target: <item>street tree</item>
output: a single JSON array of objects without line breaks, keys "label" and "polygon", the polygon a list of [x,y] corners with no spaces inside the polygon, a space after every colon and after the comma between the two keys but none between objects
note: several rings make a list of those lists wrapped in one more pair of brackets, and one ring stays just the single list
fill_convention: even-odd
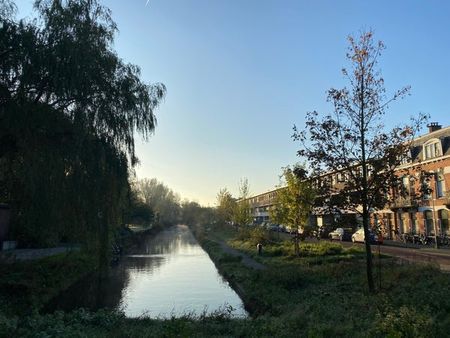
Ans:
[{"label": "street tree", "polygon": [[241,226],[251,224],[253,220],[252,214],[251,213],[249,197],[250,197],[250,192],[248,180],[247,178],[242,178],[239,183],[239,197],[236,203],[234,210],[232,219],[234,223]]},{"label": "street tree", "polygon": [[[372,209],[383,208],[389,200],[389,191],[398,179],[394,170],[406,156],[411,142],[422,121],[423,117],[392,129],[385,127],[383,120],[389,104],[408,95],[410,91],[410,87],[404,87],[387,97],[381,72],[378,68],[378,60],[385,47],[382,41],[374,42],[373,31],[361,32],[359,37],[348,36],[349,45],[347,55],[351,69],[343,69],[342,73],[350,85],[341,89],[329,89],[327,99],[333,106],[333,113],[321,115],[316,111],[307,113],[305,130],[299,130],[294,126],[293,139],[301,142],[301,148],[298,152],[299,156],[308,160],[309,165],[317,178],[317,184],[322,188],[327,188],[331,196],[337,196],[331,202],[338,208],[354,211],[361,215],[365,238],[369,238],[369,214]],[[368,288],[373,293],[374,287],[370,242],[366,241],[365,247],[366,252]],[[338,190],[334,188],[330,173],[336,174],[344,182]]]},{"label": "street tree", "polygon": [[230,222],[233,220],[233,216],[236,208],[236,200],[230,193],[227,188],[222,188],[217,195],[217,211],[218,221],[221,223]]},{"label": "street tree", "polygon": [[287,226],[295,232],[294,242],[295,244],[295,252],[298,256],[300,252],[299,245],[299,231],[302,239],[311,232],[312,228],[309,224],[308,220],[313,208],[316,195],[311,179],[307,178],[307,173],[303,166],[296,165],[292,170],[290,167],[283,168],[282,179],[283,181],[280,188],[277,191],[273,207],[269,210],[270,216],[273,221]]}]

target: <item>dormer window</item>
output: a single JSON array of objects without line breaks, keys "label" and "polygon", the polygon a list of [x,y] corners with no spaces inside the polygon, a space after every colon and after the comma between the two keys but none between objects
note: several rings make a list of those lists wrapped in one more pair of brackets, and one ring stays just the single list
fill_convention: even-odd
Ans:
[{"label": "dormer window", "polygon": [[423,147],[424,147],[424,160],[431,159],[442,155],[442,150],[441,141],[438,139],[432,139],[425,143]]},{"label": "dormer window", "polygon": [[401,158],[400,159],[400,163],[403,165],[410,163],[412,160],[412,155],[411,150],[408,150],[406,153],[402,154]]}]

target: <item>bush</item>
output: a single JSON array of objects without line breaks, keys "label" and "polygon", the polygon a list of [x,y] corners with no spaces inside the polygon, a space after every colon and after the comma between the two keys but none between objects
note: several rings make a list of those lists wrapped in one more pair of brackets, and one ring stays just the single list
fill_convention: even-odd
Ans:
[{"label": "bush", "polygon": [[249,243],[253,246],[255,246],[259,243],[265,245],[274,241],[273,233],[261,227],[249,228],[251,227],[243,227],[239,229],[237,237],[238,240],[244,241]]},{"label": "bush", "polygon": [[317,243],[302,243],[300,249],[300,254],[304,256],[315,256],[336,255],[340,254],[344,251],[342,245],[336,243],[324,242]]},{"label": "bush", "polygon": [[430,314],[416,311],[414,308],[406,306],[401,306],[400,309],[388,309],[385,313],[379,312],[377,314],[377,329],[382,333],[389,337],[425,337],[436,336],[433,333],[434,329],[432,317]]}]

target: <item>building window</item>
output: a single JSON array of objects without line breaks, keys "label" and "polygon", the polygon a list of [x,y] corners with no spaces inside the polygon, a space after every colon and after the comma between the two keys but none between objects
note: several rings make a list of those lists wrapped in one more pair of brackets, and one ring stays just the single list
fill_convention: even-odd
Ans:
[{"label": "building window", "polygon": [[410,212],[411,231],[412,234],[416,234],[417,232],[417,221],[415,212]]},{"label": "building window", "polygon": [[432,211],[428,210],[426,211],[424,211],[425,227],[426,235],[429,236],[434,235],[433,216]]},{"label": "building window", "polygon": [[407,164],[411,162],[412,162],[412,155],[411,150],[409,150],[404,154],[402,154],[400,161],[401,164]]},{"label": "building window", "polygon": [[438,214],[440,222],[442,234],[446,234],[448,235],[450,234],[449,223],[448,215],[448,211],[444,209],[438,211]]},{"label": "building window", "polygon": [[437,174],[436,177],[436,194],[437,198],[444,197],[445,193],[445,182],[444,175],[442,174]]},{"label": "building window", "polygon": [[410,184],[410,180],[408,176],[403,176],[402,179],[403,188],[405,192],[408,192],[409,190]]},{"label": "building window", "polygon": [[436,139],[433,139],[424,144],[424,159],[431,159],[442,155],[442,149],[440,140]]}]

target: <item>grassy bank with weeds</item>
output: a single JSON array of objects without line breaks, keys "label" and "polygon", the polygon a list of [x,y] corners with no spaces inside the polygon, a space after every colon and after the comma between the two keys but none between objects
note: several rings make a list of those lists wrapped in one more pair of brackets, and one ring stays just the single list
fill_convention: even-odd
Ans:
[{"label": "grassy bank with weeds", "polygon": [[83,252],[76,251],[30,261],[19,261],[12,264],[0,264],[0,313],[7,315],[20,315],[29,314],[39,309],[62,290],[65,289],[92,270],[96,268],[96,262],[91,256]]},{"label": "grassy bank with weeds", "polygon": [[[234,284],[239,285],[245,294],[243,301],[258,305],[253,314],[258,320],[262,318],[286,325],[289,335],[299,335],[320,337],[331,336],[370,336],[415,337],[447,336],[450,331],[450,277],[433,266],[402,265],[392,258],[380,257],[375,259],[375,279],[378,285],[377,293],[373,295],[368,293],[367,286],[364,253],[361,247],[356,246],[345,249],[339,244],[326,241],[311,243],[302,243],[300,258],[294,254],[293,243],[289,240],[277,240],[273,234],[265,233],[260,229],[253,230],[217,229],[212,228],[200,234],[199,239],[224,276]],[[266,266],[266,270],[258,271],[247,268],[234,258],[222,252],[217,244],[220,239]],[[262,255],[257,255],[255,243],[264,243]]]},{"label": "grassy bank with weeds", "polygon": [[[99,268],[98,264],[98,260],[93,253],[78,250],[34,260],[18,261],[11,263],[0,261],[0,312],[9,315],[23,315],[38,311],[52,298],[68,287],[88,274]],[[164,228],[158,225],[138,233],[133,232],[128,230],[123,232],[117,241],[126,252],[135,250],[146,237],[155,235]]]}]

